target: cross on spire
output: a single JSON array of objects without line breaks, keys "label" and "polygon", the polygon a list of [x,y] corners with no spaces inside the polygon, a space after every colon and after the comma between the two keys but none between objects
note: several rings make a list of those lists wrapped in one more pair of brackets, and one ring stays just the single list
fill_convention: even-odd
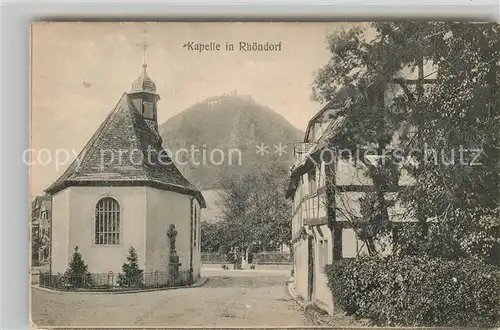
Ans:
[{"label": "cross on spire", "polygon": [[144,41],[142,47],[141,47],[143,50],[143,67],[147,67],[147,57],[146,57],[148,46],[149,46],[146,41]]},{"label": "cross on spire", "polygon": [[147,31],[145,28],[143,31],[144,34],[143,41],[137,45],[143,50],[143,62],[142,67],[145,69],[147,66],[147,49],[148,49],[150,45],[147,41]]}]

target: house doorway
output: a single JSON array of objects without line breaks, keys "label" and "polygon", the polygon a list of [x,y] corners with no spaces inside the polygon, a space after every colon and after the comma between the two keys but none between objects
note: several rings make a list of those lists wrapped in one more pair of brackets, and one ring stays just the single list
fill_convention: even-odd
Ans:
[{"label": "house doorway", "polygon": [[314,262],[314,257],[315,253],[314,248],[314,238],[310,236],[308,238],[308,300],[312,302],[314,295],[314,280],[315,276],[314,271],[315,267]]}]

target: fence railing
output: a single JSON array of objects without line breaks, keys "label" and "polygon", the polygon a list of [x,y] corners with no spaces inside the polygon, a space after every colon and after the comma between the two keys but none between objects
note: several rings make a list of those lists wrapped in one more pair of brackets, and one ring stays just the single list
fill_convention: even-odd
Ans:
[{"label": "fence railing", "polygon": [[264,252],[262,253],[254,253],[253,256],[252,263],[257,264],[291,264],[293,263],[293,259],[291,254],[290,253],[272,252]]},{"label": "fence railing", "polygon": [[[274,252],[264,252],[260,253],[254,253],[249,256],[249,262],[256,264],[292,264],[293,262],[292,257],[290,253]],[[202,263],[209,264],[229,263],[231,259],[228,255],[224,254],[214,253],[201,253],[201,259]]]},{"label": "fence railing", "polygon": [[213,263],[226,263],[229,261],[229,257],[227,254],[209,253],[202,253],[201,256],[201,262],[204,263],[208,264]]},{"label": "fence railing", "polygon": [[125,276],[122,274],[110,272],[106,273],[74,275],[69,276],[62,274],[53,274],[49,272],[42,272],[38,273],[38,281],[39,286],[58,290],[71,291],[112,291],[143,290],[164,287],[172,287],[185,286],[190,284],[190,271],[180,271],[176,277],[167,272],[157,272],[152,272],[144,273],[140,276]]},{"label": "fence railing", "polygon": [[38,273],[31,273],[31,283],[33,284],[37,284],[39,283],[40,273],[36,272]]}]

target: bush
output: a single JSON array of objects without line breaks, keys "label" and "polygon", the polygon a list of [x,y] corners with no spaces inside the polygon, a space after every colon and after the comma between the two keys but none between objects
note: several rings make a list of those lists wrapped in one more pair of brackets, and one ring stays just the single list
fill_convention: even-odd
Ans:
[{"label": "bush", "polygon": [[255,267],[256,269],[255,264],[251,264],[250,267],[250,269],[255,269]]},{"label": "bush", "polygon": [[78,246],[76,246],[70,262],[68,268],[62,278],[62,282],[74,288],[87,288],[92,286],[92,280],[91,275],[88,270],[88,267],[85,263],[81,254],[78,250]]},{"label": "bush", "polygon": [[127,257],[127,262],[122,264],[122,272],[118,276],[118,285],[121,287],[136,287],[144,285],[144,276],[143,271],[139,267],[138,260],[138,256],[136,252],[134,247],[129,247],[129,254]]},{"label": "bush", "polygon": [[343,259],[325,267],[328,278],[328,284],[332,292],[335,303],[349,314],[361,318],[369,319],[374,325],[407,326],[497,326],[500,322],[500,273],[497,267],[475,260],[468,259],[453,261],[439,259],[408,257],[401,259],[374,257],[363,257],[358,259]]}]

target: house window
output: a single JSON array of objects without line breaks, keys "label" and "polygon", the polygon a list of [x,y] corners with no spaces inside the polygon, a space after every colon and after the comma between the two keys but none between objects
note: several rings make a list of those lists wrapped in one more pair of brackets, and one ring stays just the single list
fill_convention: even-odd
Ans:
[{"label": "house window", "polygon": [[95,244],[107,245],[112,244],[119,244],[120,238],[120,205],[115,199],[108,197],[99,200],[95,209]]}]

